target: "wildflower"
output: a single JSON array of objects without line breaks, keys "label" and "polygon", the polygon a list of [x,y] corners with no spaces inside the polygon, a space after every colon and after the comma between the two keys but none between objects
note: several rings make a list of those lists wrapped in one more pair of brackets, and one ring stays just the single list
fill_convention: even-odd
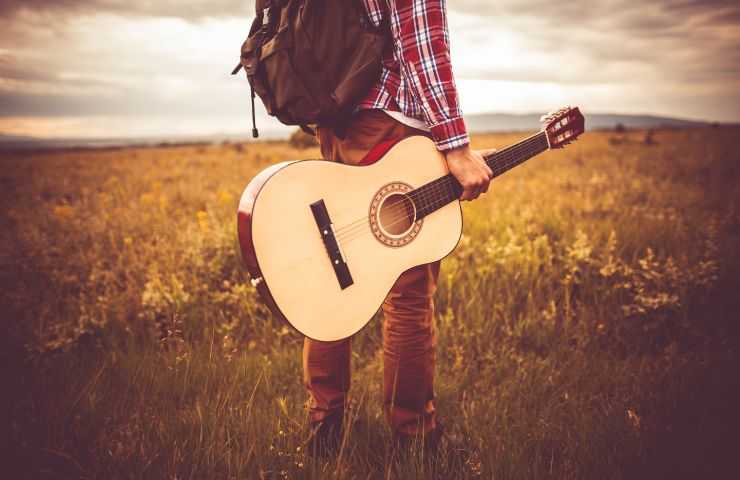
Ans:
[{"label": "wildflower", "polygon": [[[289,414],[287,402],[287,398],[283,397],[280,397],[276,399],[277,403],[281,412],[287,416],[289,416]],[[284,436],[284,432],[281,430],[279,433],[280,436]]]},{"label": "wildflower", "polygon": [[549,238],[547,234],[543,234],[538,236],[537,236],[532,244],[533,251],[538,259],[541,259],[541,263],[546,266],[552,265],[553,257],[553,253]]},{"label": "wildflower", "polygon": [[197,211],[196,216],[200,229],[204,232],[208,232],[209,230],[208,214],[204,211]]},{"label": "wildflower", "polygon": [[599,271],[602,277],[608,278],[616,274],[619,270],[619,264],[615,261],[614,257],[610,256],[607,262]]},{"label": "wildflower", "polygon": [[219,204],[226,206],[230,206],[232,205],[234,200],[234,196],[230,193],[226,191],[222,190],[221,190],[217,193],[217,197]]},{"label": "wildflower", "polygon": [[132,237],[128,236],[124,238],[124,245],[128,246],[132,245],[133,241]]},{"label": "wildflower", "polygon": [[607,184],[608,183],[608,179],[606,175],[595,172],[589,180],[589,183],[594,186],[599,187],[600,187]]},{"label": "wildflower", "polygon": [[589,243],[588,237],[582,230],[578,230],[576,234],[576,238],[572,246],[567,247],[567,252],[569,257],[576,262],[589,262],[593,248]]},{"label": "wildflower", "polygon": [[112,195],[108,193],[104,192],[98,194],[98,201],[101,205],[102,206],[106,206],[112,202]]},{"label": "wildflower", "polygon": [[616,230],[611,230],[610,234],[607,240],[606,249],[606,253],[610,255],[614,255],[615,251],[616,253],[617,241]]},{"label": "wildflower", "polygon": [[654,252],[651,248],[647,247],[646,253],[644,257],[638,260],[638,262],[642,270],[642,275],[647,279],[653,279],[657,280],[661,277],[660,268],[660,262],[658,261]]},{"label": "wildflower", "polygon": [[680,300],[678,295],[664,292],[657,292],[651,295],[647,294],[639,294],[635,296],[636,303],[640,306],[642,311],[655,311],[668,308],[680,308]]},{"label": "wildflower", "polygon": [[557,307],[554,300],[551,300],[547,308],[542,310],[542,315],[545,321],[551,322],[556,318],[557,314]]},{"label": "wildflower", "polygon": [[627,420],[633,429],[638,430],[639,430],[641,422],[641,418],[639,416],[634,410],[630,409],[629,408],[626,412]]},{"label": "wildflower", "polygon": [[153,205],[155,201],[155,198],[153,194],[149,193],[145,193],[141,195],[139,200],[142,205],[149,206]]},{"label": "wildflower", "polygon": [[61,220],[66,220],[70,219],[74,217],[74,208],[68,205],[60,205],[53,208],[54,213],[57,218]]}]

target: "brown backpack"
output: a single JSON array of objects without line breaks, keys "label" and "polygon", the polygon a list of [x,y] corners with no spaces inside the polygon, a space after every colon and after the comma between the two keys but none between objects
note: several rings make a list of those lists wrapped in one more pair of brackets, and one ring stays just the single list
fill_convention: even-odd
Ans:
[{"label": "brown backpack", "polygon": [[256,0],[257,14],[247,39],[242,46],[240,63],[231,74],[237,74],[241,68],[245,69],[251,87],[252,105],[253,137],[259,136],[255,123],[254,104],[255,92],[262,100],[268,113],[287,125],[298,125],[307,130],[307,125],[334,126],[342,124],[380,75],[381,58],[388,35],[385,20],[380,27],[375,27],[368,17],[362,0]]}]

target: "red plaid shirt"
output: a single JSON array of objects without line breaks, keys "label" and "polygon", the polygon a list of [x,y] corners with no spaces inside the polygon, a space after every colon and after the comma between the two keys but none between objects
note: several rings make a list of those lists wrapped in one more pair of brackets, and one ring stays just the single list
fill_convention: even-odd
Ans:
[{"label": "red plaid shirt", "polygon": [[463,146],[470,143],[460,108],[451,64],[445,0],[364,0],[371,20],[376,26],[380,24],[384,16],[390,14],[390,25],[393,38],[393,48],[388,50],[384,57],[381,77],[359,105],[360,109],[381,109],[401,112],[406,116],[424,121],[429,128],[438,149],[444,151]]}]

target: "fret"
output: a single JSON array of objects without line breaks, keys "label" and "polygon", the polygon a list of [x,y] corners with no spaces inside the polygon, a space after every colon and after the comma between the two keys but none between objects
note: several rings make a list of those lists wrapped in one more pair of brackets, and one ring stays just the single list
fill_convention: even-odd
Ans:
[{"label": "fret", "polygon": [[[409,193],[409,196],[415,205],[417,220],[423,218],[459,198],[463,191],[462,187],[453,175],[449,174],[424,185]],[[494,178],[499,176],[538,154],[548,150],[549,146],[545,132],[540,132],[512,146],[508,147],[489,156],[485,160],[494,173]]]}]

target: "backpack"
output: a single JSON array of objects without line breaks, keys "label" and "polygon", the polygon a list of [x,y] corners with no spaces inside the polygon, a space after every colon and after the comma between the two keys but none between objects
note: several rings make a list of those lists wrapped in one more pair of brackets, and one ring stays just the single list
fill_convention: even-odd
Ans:
[{"label": "backpack", "polygon": [[379,78],[382,54],[388,37],[385,19],[379,28],[368,19],[363,0],[256,0],[257,15],[246,40],[242,45],[240,62],[231,74],[236,74],[244,67],[251,89],[253,136],[258,137],[254,109],[255,94],[260,97],[268,113],[287,125],[298,125],[309,131],[307,125],[340,126],[352,113],[357,104]]}]

